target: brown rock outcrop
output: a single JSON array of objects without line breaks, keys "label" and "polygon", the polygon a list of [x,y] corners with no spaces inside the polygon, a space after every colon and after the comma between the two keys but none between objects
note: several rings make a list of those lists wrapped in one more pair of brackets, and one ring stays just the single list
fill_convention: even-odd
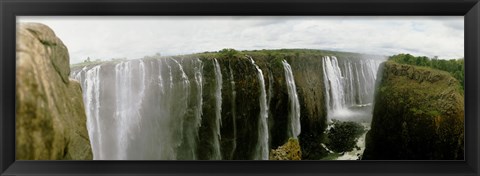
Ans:
[{"label": "brown rock outcrop", "polygon": [[269,159],[272,160],[301,160],[302,153],[301,152],[300,145],[298,139],[289,138],[288,142],[281,146],[276,149],[272,149],[270,153]]},{"label": "brown rock outcrop", "polygon": [[17,160],[53,160],[66,159],[85,160],[92,159],[92,152],[86,125],[86,118],[82,95],[82,91],[79,83],[68,78],[70,71],[68,50],[61,40],[55,36],[54,32],[49,27],[42,24],[34,23],[17,24],[16,63],[16,154]]}]

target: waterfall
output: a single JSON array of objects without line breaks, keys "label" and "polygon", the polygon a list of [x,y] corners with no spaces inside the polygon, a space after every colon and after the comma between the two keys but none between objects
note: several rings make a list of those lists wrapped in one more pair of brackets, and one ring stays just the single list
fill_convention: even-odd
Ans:
[{"label": "waterfall", "polygon": [[291,66],[289,65],[287,61],[283,60],[282,63],[284,68],[287,87],[289,98],[289,128],[288,126],[289,137],[297,138],[301,131],[300,120],[300,106],[299,102],[295,83],[292,70],[291,71]]},{"label": "waterfall", "polygon": [[86,72],[87,68],[85,65],[80,71],[72,71],[70,76],[74,79],[80,81],[81,85],[82,84],[81,80],[84,80],[84,73]]},{"label": "waterfall", "polygon": [[[88,130],[93,152],[94,159],[126,159],[131,160],[140,159],[183,160],[206,159],[218,160],[223,159],[244,159],[269,160],[270,140],[276,143],[286,137],[297,138],[301,134],[300,117],[300,98],[297,89],[300,80],[296,80],[291,66],[286,60],[282,60],[282,69],[269,69],[268,64],[263,71],[251,56],[245,59],[221,60],[217,59],[186,57],[159,58],[109,62],[72,69],[71,77],[80,81],[83,90]],[[317,63],[323,65],[323,69],[325,96],[328,118],[341,118],[354,112],[361,107],[369,108],[372,102],[377,69],[381,61],[367,58],[347,58],[325,57]],[[270,107],[286,107],[285,120],[278,123],[274,118],[269,118],[275,111],[270,111]],[[244,97],[253,94],[245,92],[253,83],[256,97]],[[279,95],[279,91],[285,92],[287,101],[280,101],[274,96]],[[280,84],[276,81],[285,82],[286,90],[280,90],[273,87]],[[286,130],[282,135],[275,136],[268,133],[274,130]],[[255,112],[248,112],[249,106],[254,106]],[[249,69],[251,73],[238,73]],[[274,76],[279,75],[284,78],[279,79]],[[281,125],[282,129],[274,129]]]},{"label": "waterfall", "polygon": [[[101,65],[86,67],[72,72],[71,77],[79,80],[84,91],[84,103],[86,108],[87,126],[92,147],[94,159],[196,159],[196,142],[198,138],[198,129],[201,125],[203,102],[203,65],[199,58],[190,60],[193,66],[191,78],[187,74],[182,63],[175,59],[160,59],[158,60],[136,60],[113,63],[108,66]],[[195,87],[196,93],[191,98],[192,85]],[[190,79],[195,83],[191,84]],[[188,119],[193,117],[193,121]],[[111,68],[112,72],[107,71]]]},{"label": "waterfall", "polygon": [[200,59],[196,59],[196,65],[194,68],[195,76],[195,80],[197,87],[197,103],[195,117],[196,115],[196,130],[201,126],[201,122],[202,118],[201,117],[203,113],[202,111],[203,109],[203,65],[202,61]]},{"label": "waterfall", "polygon": [[341,74],[340,67],[338,66],[338,62],[336,57],[331,57],[326,56],[324,59],[323,65],[324,73],[324,78],[326,85],[327,105],[328,109],[333,111],[333,112],[341,110],[345,108],[344,96],[343,87],[343,78],[344,78]]},{"label": "waterfall", "polygon": [[169,77],[170,83],[169,86],[171,90],[173,87],[173,80],[172,69],[169,63],[165,60],[164,60],[169,70]]},{"label": "waterfall", "polygon": [[376,73],[380,64],[382,61],[378,59],[360,58],[350,59],[352,58],[343,58],[339,60],[334,56],[325,56],[322,61],[326,97],[326,101],[329,119],[334,118],[343,118],[353,116],[354,112],[349,109],[353,107],[362,107],[371,105],[373,101],[373,95],[375,87]]},{"label": "waterfall", "polygon": [[230,80],[232,96],[231,103],[232,122],[233,130],[233,144],[230,156],[233,156],[236,149],[236,140],[237,136],[236,121],[236,96],[235,85],[235,81],[233,71],[230,64],[229,63],[230,76]]},{"label": "waterfall", "polygon": [[[86,78],[84,82],[86,89],[85,88],[86,95],[84,98],[84,102],[86,110],[87,120],[87,127],[89,134],[89,138],[91,139],[92,151],[94,155],[94,159],[101,159],[100,153],[101,147],[102,137],[102,133],[100,132],[99,123],[100,97],[100,72],[101,66],[96,66],[86,72],[85,75]],[[82,72],[80,72],[76,77],[80,77]]]},{"label": "waterfall", "polygon": [[[164,81],[161,74],[158,74],[158,85],[160,89],[162,95],[166,93],[165,92]],[[162,70],[163,64],[162,66],[162,62],[158,62],[158,70]]]},{"label": "waterfall", "polygon": [[127,153],[130,142],[130,139],[135,137],[134,135],[135,131],[141,128],[139,123],[142,117],[140,111],[145,90],[145,77],[146,79],[144,62],[142,60],[138,60],[139,63],[132,63],[135,61],[124,62],[118,63],[115,67],[115,73],[116,83],[115,87],[116,93],[116,109],[117,133],[119,137],[117,141],[118,153],[117,159],[127,159]]},{"label": "waterfall", "polygon": [[[174,143],[176,147],[181,147],[182,144],[185,143],[193,144],[195,139],[191,136],[186,135],[185,132],[187,129],[184,128],[189,126],[184,124],[188,122],[186,116],[189,108],[188,104],[190,95],[190,82],[184,70],[182,65],[177,60],[170,58],[170,61],[174,62],[173,66],[174,65],[178,66],[176,70],[178,75],[181,75],[175,79],[176,81],[180,80],[180,84],[173,84],[173,93],[170,95],[174,95],[169,103],[171,103],[172,100],[179,104],[174,104],[171,109],[173,110],[169,117],[175,117],[178,119],[173,120],[175,129],[173,129],[175,137],[178,140]],[[178,154],[186,158],[191,158],[195,159],[195,149],[193,148],[183,150],[178,150]],[[172,69],[173,71],[173,67],[171,65]]]},{"label": "waterfall", "polygon": [[216,83],[215,96],[216,100],[215,113],[215,119],[216,117],[215,124],[214,141],[214,145],[215,149],[213,154],[212,159],[219,160],[221,159],[220,142],[221,136],[220,132],[221,122],[221,114],[222,96],[222,92],[221,94],[222,88],[222,83],[223,85],[222,79],[222,75],[220,67],[218,63],[217,59],[214,59],[214,64],[215,70],[214,68]]},{"label": "waterfall", "polygon": [[271,70],[269,70],[268,78],[269,80],[268,97],[267,104],[269,106],[271,105],[271,101],[273,96],[273,74]]},{"label": "waterfall", "polygon": [[[152,130],[152,133],[157,135],[153,138],[159,140],[154,143],[157,144],[158,152],[151,152],[159,158],[170,159],[177,159],[179,156],[178,146],[182,143],[183,137],[181,131],[183,132],[183,116],[179,116],[175,119],[170,118],[173,115],[182,115],[181,111],[185,110],[186,103],[185,96],[183,96],[189,88],[189,82],[187,83],[184,79],[180,79],[184,76],[179,77],[179,75],[183,75],[185,73],[180,73],[180,67],[177,69],[174,68],[175,65],[171,59],[161,59],[159,62],[160,77],[162,81],[159,88],[161,93],[157,100],[158,104],[158,117],[154,117],[157,121],[157,128]],[[164,80],[167,80],[169,86],[165,86]]]},{"label": "waterfall", "polygon": [[269,156],[269,150],[268,141],[269,139],[267,119],[268,119],[268,109],[266,97],[265,83],[263,73],[261,69],[256,65],[254,60],[250,57],[248,57],[251,63],[255,66],[256,70],[257,70],[261,93],[260,98],[260,112],[259,123],[258,138],[256,158],[254,159],[261,160],[268,160]]}]

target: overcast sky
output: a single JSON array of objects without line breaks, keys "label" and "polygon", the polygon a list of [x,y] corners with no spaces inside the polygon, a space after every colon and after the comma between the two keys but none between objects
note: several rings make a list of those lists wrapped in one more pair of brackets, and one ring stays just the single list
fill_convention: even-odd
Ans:
[{"label": "overcast sky", "polygon": [[187,54],[208,51],[217,51],[224,48],[233,48],[239,50],[297,48],[320,49],[387,55],[406,53],[431,57],[436,56],[445,59],[464,57],[464,16],[450,17],[324,17],[320,16],[298,17],[177,17],[170,16],[152,17],[47,17],[17,17],[18,22],[39,22],[50,26],[67,47],[70,53],[71,63],[78,63],[89,57],[94,60],[101,59],[122,58],[135,59],[154,54],[168,55]]}]

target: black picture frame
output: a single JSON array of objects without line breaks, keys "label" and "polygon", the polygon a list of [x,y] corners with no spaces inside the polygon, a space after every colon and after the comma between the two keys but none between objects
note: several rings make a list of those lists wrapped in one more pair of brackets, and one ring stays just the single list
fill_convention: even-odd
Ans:
[{"label": "black picture frame", "polygon": [[[1,103],[0,110],[0,172],[2,176],[13,175],[117,175],[121,174],[134,175],[257,175],[457,175],[470,176],[479,175],[480,164],[479,159],[480,141],[479,132],[480,124],[478,119],[479,111],[479,71],[480,65],[478,61],[480,57],[480,4],[478,0],[296,0],[203,0],[109,0],[105,1],[83,0],[0,0],[1,25],[0,34],[1,43],[0,52],[0,83],[1,87],[0,96]],[[397,16],[456,15],[465,17],[465,135],[465,161],[459,161],[15,161],[15,44],[16,16],[77,16],[96,15],[103,16],[110,15],[121,16],[164,15],[278,15],[286,16],[294,15],[354,15],[371,16],[378,15]]]}]

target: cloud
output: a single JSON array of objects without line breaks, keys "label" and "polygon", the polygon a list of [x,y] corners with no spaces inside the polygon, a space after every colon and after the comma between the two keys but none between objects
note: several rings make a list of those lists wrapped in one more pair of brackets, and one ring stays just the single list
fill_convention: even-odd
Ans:
[{"label": "cloud", "polygon": [[287,48],[300,48],[323,49],[386,55],[391,55],[406,52],[416,55],[435,56],[442,58],[458,58],[463,57],[464,49],[464,28],[463,17],[350,17],[346,16],[334,17],[311,16],[305,17],[201,17],[197,16],[157,17],[53,17],[45,16],[25,17],[17,17],[18,22],[40,22],[50,26],[68,47],[71,57],[71,63],[80,62],[88,57],[95,59],[107,59],[123,57],[133,59],[157,53],[164,55],[186,54],[207,51],[217,51],[223,48],[235,48],[241,50]]}]

